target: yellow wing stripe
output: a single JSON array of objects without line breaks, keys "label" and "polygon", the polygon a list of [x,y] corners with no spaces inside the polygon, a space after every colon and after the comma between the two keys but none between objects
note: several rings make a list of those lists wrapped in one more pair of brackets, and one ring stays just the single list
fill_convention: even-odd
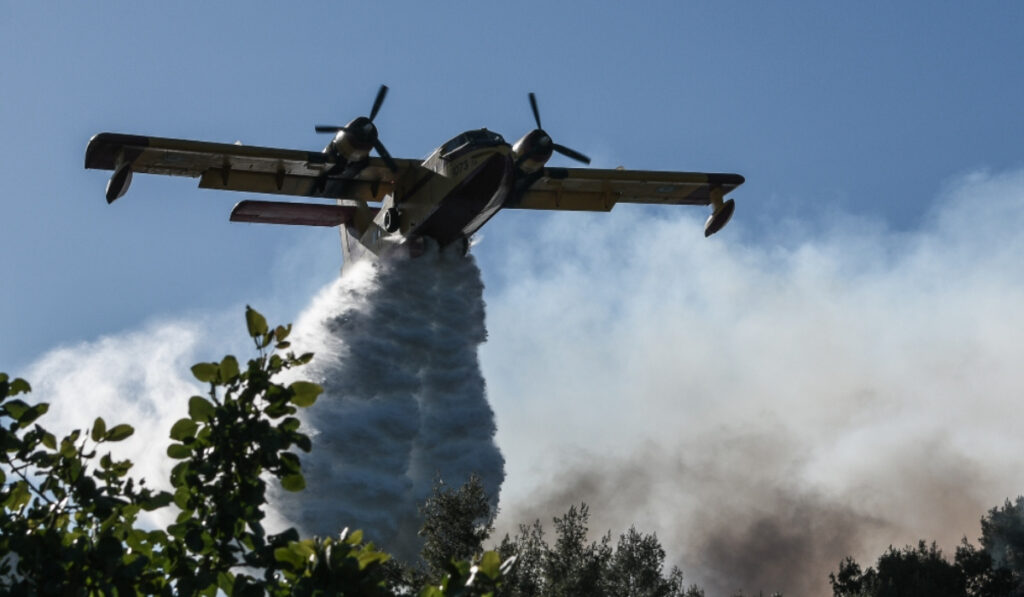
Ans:
[{"label": "yellow wing stripe", "polygon": [[542,175],[520,198],[509,203],[506,207],[526,209],[551,209],[597,211],[610,211],[616,203],[632,203],[678,205],[709,205],[712,201],[712,189],[720,189],[723,196],[745,182],[739,174],[616,170],[571,168],[546,168]]}]

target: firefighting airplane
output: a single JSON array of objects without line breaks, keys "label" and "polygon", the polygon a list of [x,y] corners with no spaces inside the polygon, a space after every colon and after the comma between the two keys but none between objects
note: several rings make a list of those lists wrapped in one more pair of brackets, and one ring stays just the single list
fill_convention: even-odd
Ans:
[{"label": "firefighting airplane", "polygon": [[[711,205],[712,212],[705,225],[705,237],[724,227],[734,213],[735,201],[723,197],[745,181],[739,174],[645,171],[618,169],[557,168],[544,166],[554,152],[589,165],[587,156],[557,143],[543,130],[534,93],[528,95],[537,127],[511,146],[497,133],[484,129],[467,131],[446,142],[423,160],[393,159],[379,139],[374,121],[389,89],[381,86],[368,116],[360,116],[344,126],[315,126],[316,132],[335,134],[323,152],[316,152],[100,132],[89,141],[84,167],[113,171],[105,192],[109,204],[126,193],[134,172],[197,177],[201,188],[335,199],[335,204],[250,200],[240,201],[231,212],[230,221],[340,227],[345,260],[365,249],[382,256],[404,246],[413,255],[422,253],[429,237],[442,247],[457,242],[467,251],[470,237],[501,209],[609,211],[618,203],[685,205]],[[368,155],[373,148],[379,157]]]}]

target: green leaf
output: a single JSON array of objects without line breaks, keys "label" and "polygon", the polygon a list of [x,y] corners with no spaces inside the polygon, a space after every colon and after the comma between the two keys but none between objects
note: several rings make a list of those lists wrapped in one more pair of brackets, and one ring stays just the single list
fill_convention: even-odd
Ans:
[{"label": "green leaf", "polygon": [[188,458],[191,454],[191,450],[185,445],[178,443],[174,443],[169,445],[166,452],[169,457],[173,459],[183,459]]},{"label": "green leaf", "polygon": [[4,412],[14,420],[18,420],[30,407],[27,403],[19,399],[7,401],[2,408]]},{"label": "green leaf", "polygon": [[215,414],[215,407],[207,400],[199,396],[192,396],[188,402],[189,416],[194,420],[200,422],[206,422]]},{"label": "green leaf", "polygon": [[108,431],[105,436],[105,441],[117,442],[131,436],[134,432],[134,428],[127,424],[119,424]]},{"label": "green leaf", "polygon": [[17,481],[14,485],[3,505],[12,510],[17,511],[27,504],[31,498],[27,483],[24,481]]},{"label": "green leaf", "polygon": [[[176,490],[173,496],[173,501],[177,507],[184,511],[188,509],[188,503],[191,496],[188,487],[182,486]],[[168,528],[169,532],[170,528]]]},{"label": "green leaf", "polygon": [[303,490],[306,486],[304,478],[301,473],[294,473],[284,476],[281,480],[282,486],[285,490],[295,492]]},{"label": "green leaf", "polygon": [[178,463],[171,469],[170,479],[172,486],[179,487],[183,485],[187,476],[191,471],[191,463],[187,461]]},{"label": "green leaf", "polygon": [[501,559],[499,555],[496,551],[486,551],[483,555],[477,565],[478,571],[494,581],[501,575]]},{"label": "green leaf", "polygon": [[179,522],[168,525],[166,530],[169,535],[173,537],[182,538],[188,529],[188,527],[184,524]]},{"label": "green leaf", "polygon": [[368,566],[376,564],[381,564],[390,559],[389,554],[371,549],[364,549],[358,556],[357,560],[359,565],[359,570],[365,570]]},{"label": "green leaf", "polygon": [[0,402],[3,402],[7,397],[32,391],[29,385],[24,379],[19,378],[9,381],[8,375],[4,373],[0,373]]},{"label": "green leaf", "polygon": [[261,337],[268,333],[268,328],[266,319],[258,312],[247,305],[246,310],[246,322],[249,335],[253,338]]},{"label": "green leaf", "polygon": [[264,408],[264,414],[272,418],[278,418],[285,415],[294,414],[297,410],[283,402],[276,402]]},{"label": "green leaf", "polygon": [[219,367],[216,363],[198,363],[192,366],[191,370],[196,379],[202,382],[214,382],[217,378]]},{"label": "green leaf", "polygon": [[56,450],[56,439],[54,435],[48,432],[44,432],[42,438],[42,442],[45,446],[51,450]]},{"label": "green leaf", "polygon": [[72,459],[69,464],[69,474],[71,479],[78,482],[83,466],[83,461],[79,459]]},{"label": "green leaf", "polygon": [[41,416],[47,412],[49,408],[49,404],[45,403],[39,403],[28,409],[20,415],[17,419],[18,422],[21,427],[26,427],[32,423]]},{"label": "green leaf", "polygon": [[299,540],[299,535],[297,530],[293,528],[289,528],[278,534],[272,535],[267,538],[270,544],[286,544],[290,542]]},{"label": "green leaf", "polygon": [[27,393],[31,391],[31,387],[26,380],[20,378],[16,378],[9,383],[8,395],[15,395],[23,393]]},{"label": "green leaf", "polygon": [[194,436],[199,424],[189,418],[181,418],[172,427],[170,433],[170,438],[174,440],[181,441],[187,438],[195,437]]},{"label": "green leaf", "polygon": [[234,576],[229,573],[223,572],[219,572],[217,578],[217,587],[227,595],[232,595],[234,583]]},{"label": "green leaf", "polygon": [[106,426],[105,422],[101,417],[97,417],[94,422],[91,433],[91,437],[94,441],[98,442],[102,440],[106,432]]},{"label": "green leaf", "polygon": [[303,540],[305,541],[291,542],[287,548],[300,557],[304,562],[309,561],[315,556],[315,551],[311,546],[311,540]]},{"label": "green leaf", "polygon": [[279,547],[274,550],[274,556],[277,561],[291,565],[293,569],[301,570],[304,569],[305,563],[301,555],[293,551],[288,547]]},{"label": "green leaf", "polygon": [[61,441],[59,452],[61,456],[69,460],[75,458],[76,453],[77,451],[74,443],[78,438],[73,435],[63,438]]},{"label": "green leaf", "polygon": [[300,462],[298,457],[294,454],[288,452],[280,453],[280,459],[282,467],[286,470],[292,473],[300,473]]},{"label": "green leaf", "polygon": [[323,388],[319,385],[311,382],[299,381],[290,384],[289,389],[293,394],[290,402],[299,407],[308,407],[313,405],[319,395],[323,392]]},{"label": "green leaf", "polygon": [[227,382],[238,376],[240,372],[238,363],[236,358],[231,355],[226,355],[220,363],[219,370],[220,368],[221,381]]},{"label": "green leaf", "polygon": [[143,509],[147,511],[152,511],[169,505],[172,501],[174,496],[168,492],[162,491],[158,493],[142,500],[141,500],[140,504]]}]

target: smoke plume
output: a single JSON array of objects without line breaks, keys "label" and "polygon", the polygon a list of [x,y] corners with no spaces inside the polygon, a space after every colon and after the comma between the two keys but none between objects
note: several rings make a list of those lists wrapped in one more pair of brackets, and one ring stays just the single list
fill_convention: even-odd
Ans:
[{"label": "smoke plume", "polygon": [[[525,242],[487,245],[489,336],[485,345],[480,280],[474,262],[444,254],[382,266],[361,265],[323,292],[298,322],[295,342],[317,352],[313,371],[328,391],[308,413],[308,425],[317,429],[313,454],[303,458],[309,489],[282,503],[280,515],[320,534],[334,534],[340,526],[363,527],[374,540],[412,551],[415,537],[398,532],[437,473],[454,485],[471,469],[483,473],[494,496],[503,471],[475,354],[478,346],[507,470],[498,535],[519,523],[563,514],[571,503],[589,502],[592,530],[622,532],[632,524],[661,538],[671,562],[713,596],[782,589],[789,596],[828,594],[827,575],[848,554],[868,565],[887,548],[933,538],[949,554],[962,536],[976,540],[984,511],[1024,492],[1024,441],[1019,417],[1024,356],[1024,172],[967,175],[949,185],[914,231],[893,231],[880,222],[834,214],[774,222],[754,233],[741,211],[726,230],[709,240],[701,238],[699,217],[683,210],[618,208],[611,214],[536,214]],[[189,364],[248,349],[220,346],[221,337],[241,337],[241,306],[210,321],[172,321],[48,353],[23,375],[35,388],[33,398],[54,403],[43,424],[54,429],[88,425],[97,414],[139,429],[129,450],[139,473],[156,485],[165,478],[165,442],[172,421],[185,415],[188,395],[203,392],[188,374]],[[531,214],[501,214],[507,230]]]},{"label": "smoke plume", "polygon": [[315,406],[304,413],[304,425],[313,432],[313,452],[302,460],[308,488],[302,493],[277,495],[279,514],[308,534],[332,535],[346,527],[361,528],[376,542],[407,560],[419,553],[418,508],[430,493],[436,479],[457,487],[476,472],[495,505],[504,475],[504,461],[494,442],[495,425],[477,358],[477,347],[485,341],[483,286],[475,261],[457,250],[433,251],[419,258],[357,262],[347,267],[341,279],[323,292],[297,322],[294,343],[299,351],[313,350],[317,357],[299,375],[322,384],[326,391]]},{"label": "smoke plume", "polygon": [[[188,320],[166,319],[153,321],[137,329],[51,350],[29,366],[24,376],[34,388],[29,400],[51,403],[50,411],[39,423],[60,437],[75,429],[90,429],[95,418],[102,417],[108,425],[127,423],[135,429],[134,435],[121,442],[104,445],[103,450],[133,462],[132,477],[145,479],[147,487],[170,490],[169,474],[175,462],[166,456],[170,429],[175,421],[188,415],[187,404],[189,396],[205,394],[208,390],[190,374],[190,367],[201,360],[210,361],[228,351],[245,356],[244,342],[226,345],[221,339],[231,337],[244,338],[240,305],[231,315],[195,316]],[[174,521],[174,516],[165,509],[152,513],[140,512],[142,525],[164,526]]]},{"label": "smoke plume", "polygon": [[575,502],[588,502],[594,534],[625,531],[631,524],[660,536],[672,562],[713,597],[781,590],[788,596],[829,594],[827,575],[848,554],[869,565],[887,548],[933,538],[950,556],[962,536],[976,540],[984,511],[1024,492],[1024,441],[1019,417],[1024,355],[1024,172],[971,175],[950,184],[916,231],[892,231],[882,223],[830,213],[814,222],[775,221],[785,236],[759,231],[754,242],[740,214],[726,231],[706,242],[695,217],[664,209],[655,214],[618,207],[612,215],[559,217],[539,226],[536,254],[510,246],[504,267],[510,278],[488,300],[491,341],[483,349],[482,360],[499,424],[498,443],[509,448],[500,532],[537,518],[548,524]]}]

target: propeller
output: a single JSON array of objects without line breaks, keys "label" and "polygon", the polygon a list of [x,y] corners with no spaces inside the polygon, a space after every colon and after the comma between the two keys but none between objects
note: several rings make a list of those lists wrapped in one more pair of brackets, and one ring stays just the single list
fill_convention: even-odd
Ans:
[{"label": "propeller", "polygon": [[539,154],[546,153],[552,150],[572,159],[587,164],[591,162],[590,158],[579,152],[560,144],[554,143],[551,137],[542,127],[537,101],[534,92],[529,92],[529,99],[531,107],[537,127],[531,134],[535,136],[536,140],[536,144],[530,154],[525,155],[520,159],[524,159],[535,153]]},{"label": "propeller", "polygon": [[378,137],[378,131],[373,122],[381,107],[389,89],[386,85],[381,85],[375,99],[369,116],[360,116],[345,126],[323,125],[316,125],[314,130],[318,133],[328,133],[335,134],[339,132],[344,132],[352,137],[352,141],[356,144],[373,147],[384,161],[388,168],[393,172],[397,172],[397,165]]}]

